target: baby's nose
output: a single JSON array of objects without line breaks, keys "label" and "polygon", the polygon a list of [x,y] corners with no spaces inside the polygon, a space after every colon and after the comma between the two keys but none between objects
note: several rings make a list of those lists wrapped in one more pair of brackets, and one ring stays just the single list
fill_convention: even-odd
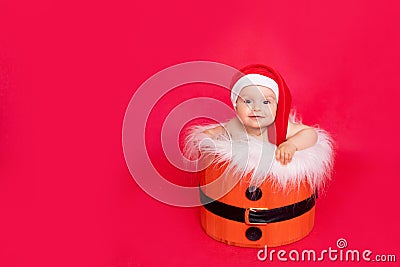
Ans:
[{"label": "baby's nose", "polygon": [[261,108],[259,104],[260,103],[254,103],[253,106],[253,110],[260,110]]}]

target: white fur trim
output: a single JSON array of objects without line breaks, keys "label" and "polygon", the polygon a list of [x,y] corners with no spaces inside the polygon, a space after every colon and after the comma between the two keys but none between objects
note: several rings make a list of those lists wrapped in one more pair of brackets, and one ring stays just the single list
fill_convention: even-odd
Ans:
[{"label": "white fur trim", "polygon": [[278,102],[279,96],[279,91],[278,84],[272,79],[263,75],[257,74],[249,74],[242,76],[233,86],[231,92],[231,100],[234,107],[236,107],[236,103],[241,90],[245,87],[247,86],[254,85],[258,85],[267,87],[271,89],[274,93],[276,97],[276,101]]},{"label": "white fur trim", "polygon": [[220,124],[214,124],[192,127],[186,139],[186,144],[184,150],[185,155],[189,158],[197,158],[199,154],[215,156],[213,163],[230,163],[227,167],[227,171],[233,171],[233,173],[244,176],[252,173],[250,183],[254,185],[259,186],[266,178],[270,179],[277,185],[284,188],[290,188],[294,186],[298,186],[303,182],[307,182],[313,189],[322,188],[330,177],[333,163],[333,155],[332,140],[327,132],[318,128],[314,128],[318,135],[318,139],[315,145],[306,149],[295,152],[291,162],[285,166],[275,160],[275,152],[276,146],[267,141],[262,141],[246,134],[240,127],[238,120],[235,118],[224,124],[223,125],[230,135],[222,134],[212,138],[203,132],[208,129],[217,127]]}]

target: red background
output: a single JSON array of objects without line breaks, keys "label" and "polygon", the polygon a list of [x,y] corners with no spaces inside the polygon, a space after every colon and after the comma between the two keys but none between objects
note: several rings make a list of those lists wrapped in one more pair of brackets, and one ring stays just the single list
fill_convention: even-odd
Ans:
[{"label": "red background", "polygon": [[[136,89],[147,79],[164,68],[187,61],[204,60],[216,61],[239,68],[247,64],[260,62],[274,66],[283,74],[292,92],[295,106],[307,124],[318,124],[332,133],[337,143],[337,152],[334,179],[326,195],[319,199],[315,228],[307,238],[283,248],[288,251],[292,249],[314,249],[318,251],[336,246],[336,239],[346,238],[350,249],[370,249],[376,254],[399,254],[400,231],[398,225],[398,178],[399,128],[395,118],[398,111],[398,80],[400,39],[397,1],[337,1],[330,3],[318,1],[256,1],[245,3],[241,1],[147,1],[89,2],[17,1],[0,2],[0,87],[1,91],[0,146],[0,266],[210,266],[244,266],[271,265],[271,262],[258,262],[255,249],[236,248],[214,241],[203,233],[199,225],[196,208],[177,208],[160,203],[143,192],[130,176],[122,154],[121,133],[125,110]],[[150,210],[159,218],[147,220],[143,214]],[[344,263],[326,261],[322,264],[330,266]],[[399,263],[375,264],[393,266]],[[273,262],[277,265],[289,264]]]}]

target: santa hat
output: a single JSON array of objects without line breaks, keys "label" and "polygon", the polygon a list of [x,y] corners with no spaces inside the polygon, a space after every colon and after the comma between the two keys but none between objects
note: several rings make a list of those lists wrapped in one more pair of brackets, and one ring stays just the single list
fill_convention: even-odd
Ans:
[{"label": "santa hat", "polygon": [[236,108],[236,102],[240,92],[245,87],[251,85],[258,85],[270,88],[276,96],[277,104],[278,102],[275,122],[268,127],[268,136],[270,142],[278,146],[286,140],[288,121],[291,105],[291,94],[285,82],[280,74],[272,68],[261,64],[253,64],[245,67],[234,77],[231,88],[231,100],[234,107]]}]

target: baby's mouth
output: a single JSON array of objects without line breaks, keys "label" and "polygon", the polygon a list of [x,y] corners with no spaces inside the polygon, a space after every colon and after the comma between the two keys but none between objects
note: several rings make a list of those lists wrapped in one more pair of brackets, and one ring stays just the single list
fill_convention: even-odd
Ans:
[{"label": "baby's mouth", "polygon": [[249,118],[254,119],[260,119],[265,117],[258,115],[257,115],[250,115]]}]

